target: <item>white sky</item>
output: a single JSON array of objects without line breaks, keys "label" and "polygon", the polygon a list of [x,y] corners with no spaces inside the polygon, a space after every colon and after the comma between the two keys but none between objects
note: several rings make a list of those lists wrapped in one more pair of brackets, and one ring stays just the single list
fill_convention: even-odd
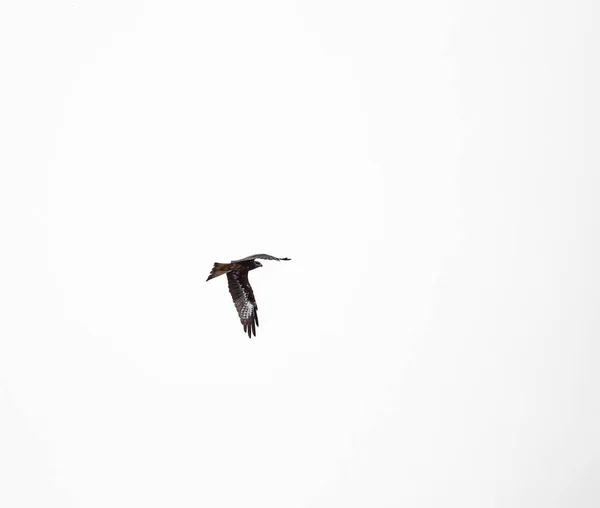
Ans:
[{"label": "white sky", "polygon": [[[366,507],[600,507],[600,346],[600,235],[599,9],[593,1],[411,2],[311,0],[146,2],[129,0],[97,1],[7,2],[0,9],[0,223],[0,506],[9,508]],[[255,339],[245,337],[223,278],[205,283],[212,264],[258,252],[293,258],[291,263],[269,263],[251,274],[262,322]]]}]

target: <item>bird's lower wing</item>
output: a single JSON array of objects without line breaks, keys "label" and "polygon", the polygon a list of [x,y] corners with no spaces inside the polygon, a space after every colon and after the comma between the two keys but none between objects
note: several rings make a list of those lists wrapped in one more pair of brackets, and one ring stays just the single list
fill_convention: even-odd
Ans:
[{"label": "bird's lower wing", "polygon": [[256,327],[258,324],[257,307],[253,292],[248,280],[248,271],[243,271],[234,270],[227,273],[228,284],[230,292],[239,317],[244,329],[248,333],[249,339],[252,335],[256,336]]}]

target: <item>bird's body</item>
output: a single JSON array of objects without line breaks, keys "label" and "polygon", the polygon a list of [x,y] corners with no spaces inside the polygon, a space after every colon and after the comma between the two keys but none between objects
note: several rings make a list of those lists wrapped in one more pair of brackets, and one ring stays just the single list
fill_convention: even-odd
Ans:
[{"label": "bird's body", "polygon": [[258,254],[226,263],[215,263],[207,281],[224,274],[227,275],[229,290],[245,332],[248,333],[249,339],[252,335],[256,336],[256,328],[258,325],[257,306],[253,291],[248,279],[248,272],[263,266],[257,259],[263,259],[280,261],[285,260],[291,260],[288,258],[279,258],[265,254]]}]

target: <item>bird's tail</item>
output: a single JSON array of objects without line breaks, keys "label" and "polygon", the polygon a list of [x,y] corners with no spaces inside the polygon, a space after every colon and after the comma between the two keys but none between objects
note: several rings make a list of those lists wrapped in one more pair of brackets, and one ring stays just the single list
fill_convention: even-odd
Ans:
[{"label": "bird's tail", "polygon": [[228,263],[214,263],[214,265],[210,274],[208,278],[207,277],[207,281],[212,279],[218,276],[222,275],[226,273],[231,269],[231,265]]}]

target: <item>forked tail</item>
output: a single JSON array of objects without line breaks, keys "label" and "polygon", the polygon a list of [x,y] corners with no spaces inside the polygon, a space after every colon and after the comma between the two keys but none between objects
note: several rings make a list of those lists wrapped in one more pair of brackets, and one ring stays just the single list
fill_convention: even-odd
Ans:
[{"label": "forked tail", "polygon": [[210,274],[207,279],[207,281],[224,274],[228,272],[231,269],[231,265],[228,263],[214,263],[214,265]]}]

